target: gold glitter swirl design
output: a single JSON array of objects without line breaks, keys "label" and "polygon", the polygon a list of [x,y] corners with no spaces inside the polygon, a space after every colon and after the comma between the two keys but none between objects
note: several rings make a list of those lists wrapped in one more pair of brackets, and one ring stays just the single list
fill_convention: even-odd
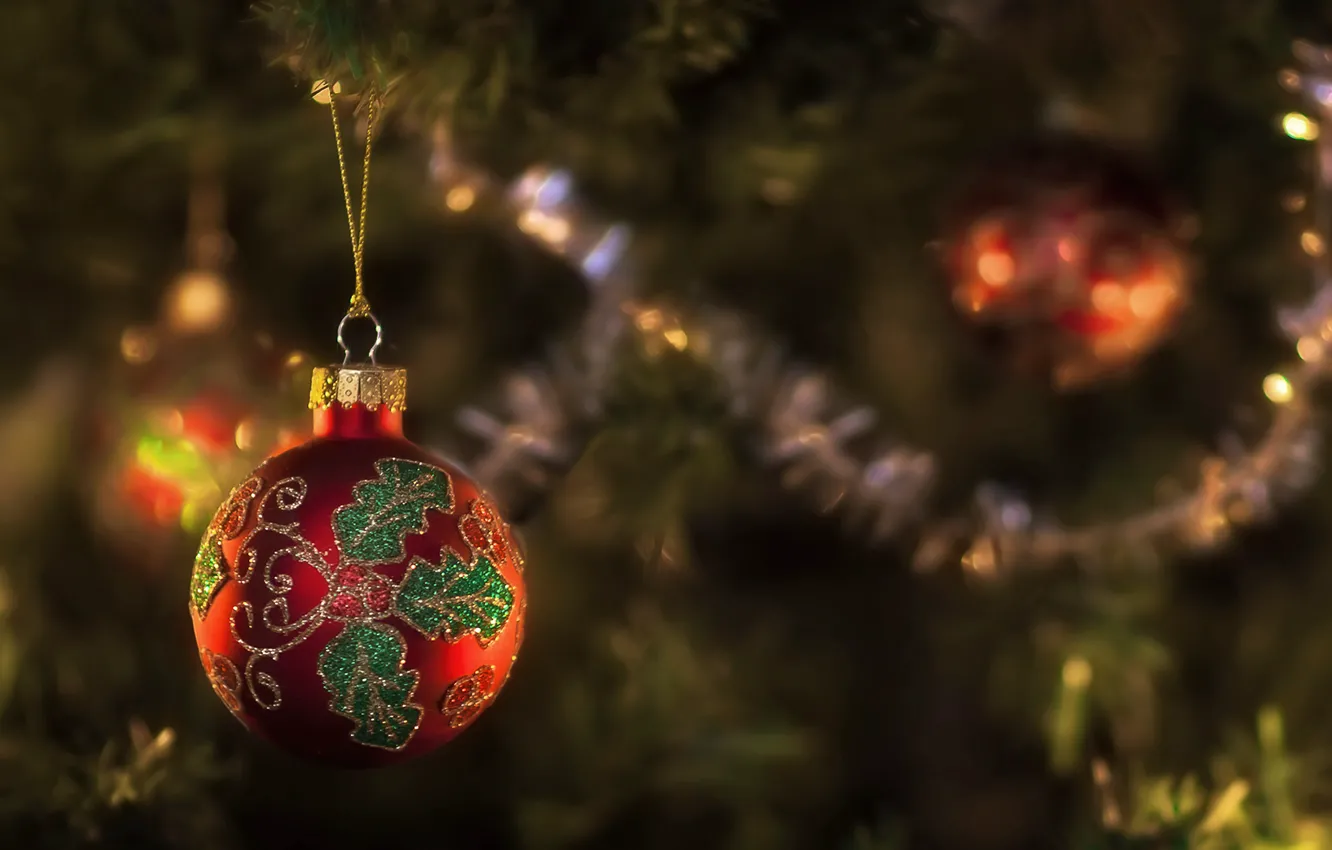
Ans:
[{"label": "gold glitter swirl design", "polygon": [[[268,710],[278,709],[282,702],[281,686],[271,674],[256,668],[262,661],[276,659],[283,653],[307,639],[325,620],[326,599],[305,615],[293,621],[286,596],[296,584],[290,572],[278,572],[279,564],[288,558],[293,564],[304,564],[315,569],[327,580],[331,571],[323,556],[299,531],[299,522],[282,523],[273,521],[268,514],[272,508],[280,512],[291,512],[301,507],[308,492],[308,485],[301,477],[290,477],[277,482],[258,504],[255,526],[243,540],[234,568],[236,581],[247,585],[258,571],[267,589],[275,596],[264,604],[259,616],[262,625],[270,634],[287,639],[275,646],[260,646],[243,637],[240,621],[243,616],[246,632],[252,632],[256,626],[255,606],[249,601],[240,601],[231,611],[231,633],[237,643],[250,654],[244,669],[245,683],[256,703]],[[264,561],[261,568],[256,570],[257,551],[254,542],[261,535],[275,535],[287,544],[275,548]]]},{"label": "gold glitter swirl design", "polygon": [[326,366],[314,368],[312,375],[309,405],[310,409],[325,409],[339,406],[345,409],[360,404],[373,411],[384,405],[392,412],[400,412],[406,409],[407,371],[401,368],[372,366],[358,367]]},{"label": "gold glitter swirl design", "polygon": [[[245,689],[262,709],[275,710],[283,704],[282,688],[274,675],[261,667],[310,638],[326,622],[342,623],[342,630],[320,651],[317,672],[330,698],[329,709],[352,722],[349,738],[360,745],[397,751],[411,743],[424,712],[413,700],[420,673],[405,668],[407,644],[399,630],[381,621],[393,616],[406,620],[397,600],[402,588],[371,569],[375,563],[390,563],[402,556],[405,536],[426,532],[431,511],[447,512],[452,506],[452,484],[447,472],[427,464],[388,457],[375,463],[377,477],[358,483],[352,503],[334,511],[333,528],[338,554],[336,567],[301,533],[301,519],[293,514],[304,505],[310,488],[306,480],[295,475],[278,481],[255,501],[254,527],[242,538],[233,568],[234,579],[243,586],[257,580],[273,595],[259,610],[248,599],[236,603],[229,614],[231,636],[248,655],[241,672],[232,661],[210,653],[203,660],[220,698],[235,712]],[[294,618],[287,597],[297,585],[295,571],[304,567],[318,572],[330,591],[306,614]]]}]

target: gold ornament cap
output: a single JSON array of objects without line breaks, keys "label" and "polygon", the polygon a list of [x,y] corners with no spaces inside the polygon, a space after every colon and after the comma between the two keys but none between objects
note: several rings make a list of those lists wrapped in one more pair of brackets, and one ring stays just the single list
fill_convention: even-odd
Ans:
[{"label": "gold ornament cap", "polygon": [[365,364],[350,364],[317,367],[313,370],[308,408],[314,410],[338,407],[346,409],[359,404],[373,411],[384,405],[392,412],[402,412],[406,406],[407,369],[400,367]]}]

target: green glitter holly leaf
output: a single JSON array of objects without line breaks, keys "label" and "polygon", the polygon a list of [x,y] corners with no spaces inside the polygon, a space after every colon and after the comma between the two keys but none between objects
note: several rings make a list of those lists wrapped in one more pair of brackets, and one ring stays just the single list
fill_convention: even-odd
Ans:
[{"label": "green glitter holly leaf", "polygon": [[196,614],[201,618],[205,616],[217,591],[226,577],[226,568],[221,541],[215,531],[211,529],[205,535],[196,556],[191,579],[190,590],[191,603]]},{"label": "green glitter holly leaf", "polygon": [[400,750],[412,739],[422,716],[422,708],[410,702],[419,678],[417,672],[401,669],[406,655],[406,644],[398,631],[382,624],[358,624],[349,626],[326,646],[320,655],[318,669],[326,690],[331,695],[330,708],[336,713],[353,721],[355,725],[350,738],[361,744],[391,750]]},{"label": "green glitter holly leaf", "polygon": [[421,533],[428,527],[427,512],[431,510],[446,512],[452,508],[453,498],[450,478],[445,471],[426,464],[404,460],[391,459],[376,461],[377,479],[359,482],[353,490],[354,503],[338,508],[333,517],[333,528],[344,566],[353,563],[372,565],[398,561],[405,556],[404,539],[410,533]]},{"label": "green glitter holly leaf", "polygon": [[482,646],[488,645],[499,633],[507,622],[515,603],[514,592],[490,559],[480,556],[471,564],[464,562],[456,553],[446,550],[443,566],[437,567],[420,558],[413,560],[403,581],[396,602],[399,616],[431,639],[443,635],[449,642],[456,642],[468,634],[474,634]]}]

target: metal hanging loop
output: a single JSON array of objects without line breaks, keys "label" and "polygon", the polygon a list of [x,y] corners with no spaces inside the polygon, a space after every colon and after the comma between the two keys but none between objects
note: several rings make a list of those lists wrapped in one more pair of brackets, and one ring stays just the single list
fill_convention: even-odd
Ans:
[{"label": "metal hanging loop", "polygon": [[351,352],[344,339],[344,330],[349,322],[358,318],[365,318],[373,323],[376,334],[375,342],[371,347],[368,354],[368,360],[372,366],[378,366],[377,359],[377,353],[383,343],[383,327],[373,313],[368,312],[362,316],[356,316],[349,312],[342,319],[338,327],[337,340],[339,346],[344,352],[343,366],[351,365]]}]

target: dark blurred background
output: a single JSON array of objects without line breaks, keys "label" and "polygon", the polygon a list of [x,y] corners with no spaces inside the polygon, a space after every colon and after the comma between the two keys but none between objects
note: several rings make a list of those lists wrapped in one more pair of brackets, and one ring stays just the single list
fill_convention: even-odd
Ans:
[{"label": "dark blurred background", "polygon": [[[1329,847],[1320,813],[1332,665],[1329,483],[1299,487],[1265,519],[1203,541],[1175,539],[1041,565],[1016,557],[985,571],[951,548],[930,573],[913,569],[918,542],[945,518],[967,514],[975,485],[996,481],[1068,524],[1127,516],[1197,487],[1204,459],[1260,439],[1278,407],[1270,381],[1299,361],[1276,312],[1311,297],[1309,229],[1319,206],[1310,130],[1281,122],[1307,106],[1277,83],[1295,40],[1326,34],[1325,3],[1219,0],[580,0],[337,0],[4,0],[0,15],[0,333],[0,733],[0,845],[17,848],[534,848],[1032,848],[1082,846]],[[527,479],[502,464],[486,467],[528,546],[529,620],[523,654],[501,700],[456,743],[408,766],[355,774],[297,762],[248,735],[211,693],[194,648],[185,599],[197,537],[224,496],[266,452],[304,437],[309,367],[339,358],[334,335],[351,290],[352,262],[328,109],[310,95],[319,80],[339,81],[353,166],[360,158],[353,104],[371,79],[391,83],[372,169],[365,281],[388,338],[384,357],[412,370],[408,436],[478,469],[495,450],[457,424],[466,405],[501,413],[513,396],[567,453]],[[1054,103],[1062,126],[1096,146],[1127,148],[1160,175],[1160,192],[1189,214],[1192,285],[1176,324],[1128,366],[1066,391],[960,316],[950,302],[948,203],[989,156],[1048,134]],[[939,478],[922,520],[887,542],[784,483],[764,421],[742,421],[690,323],[709,308],[745,313],[790,360],[814,364],[851,398],[878,409],[883,432],[934,456]],[[608,296],[516,211],[506,192],[531,169],[565,169],[576,188],[561,209],[582,235],[623,223],[634,235],[617,275],[635,300],[596,312]],[[557,415],[555,398],[514,390],[509,375],[601,337],[616,339],[599,415]],[[1092,780],[1092,762],[1108,766],[1127,824],[1116,826]],[[1302,453],[1284,476],[1314,481],[1317,461]]]}]

